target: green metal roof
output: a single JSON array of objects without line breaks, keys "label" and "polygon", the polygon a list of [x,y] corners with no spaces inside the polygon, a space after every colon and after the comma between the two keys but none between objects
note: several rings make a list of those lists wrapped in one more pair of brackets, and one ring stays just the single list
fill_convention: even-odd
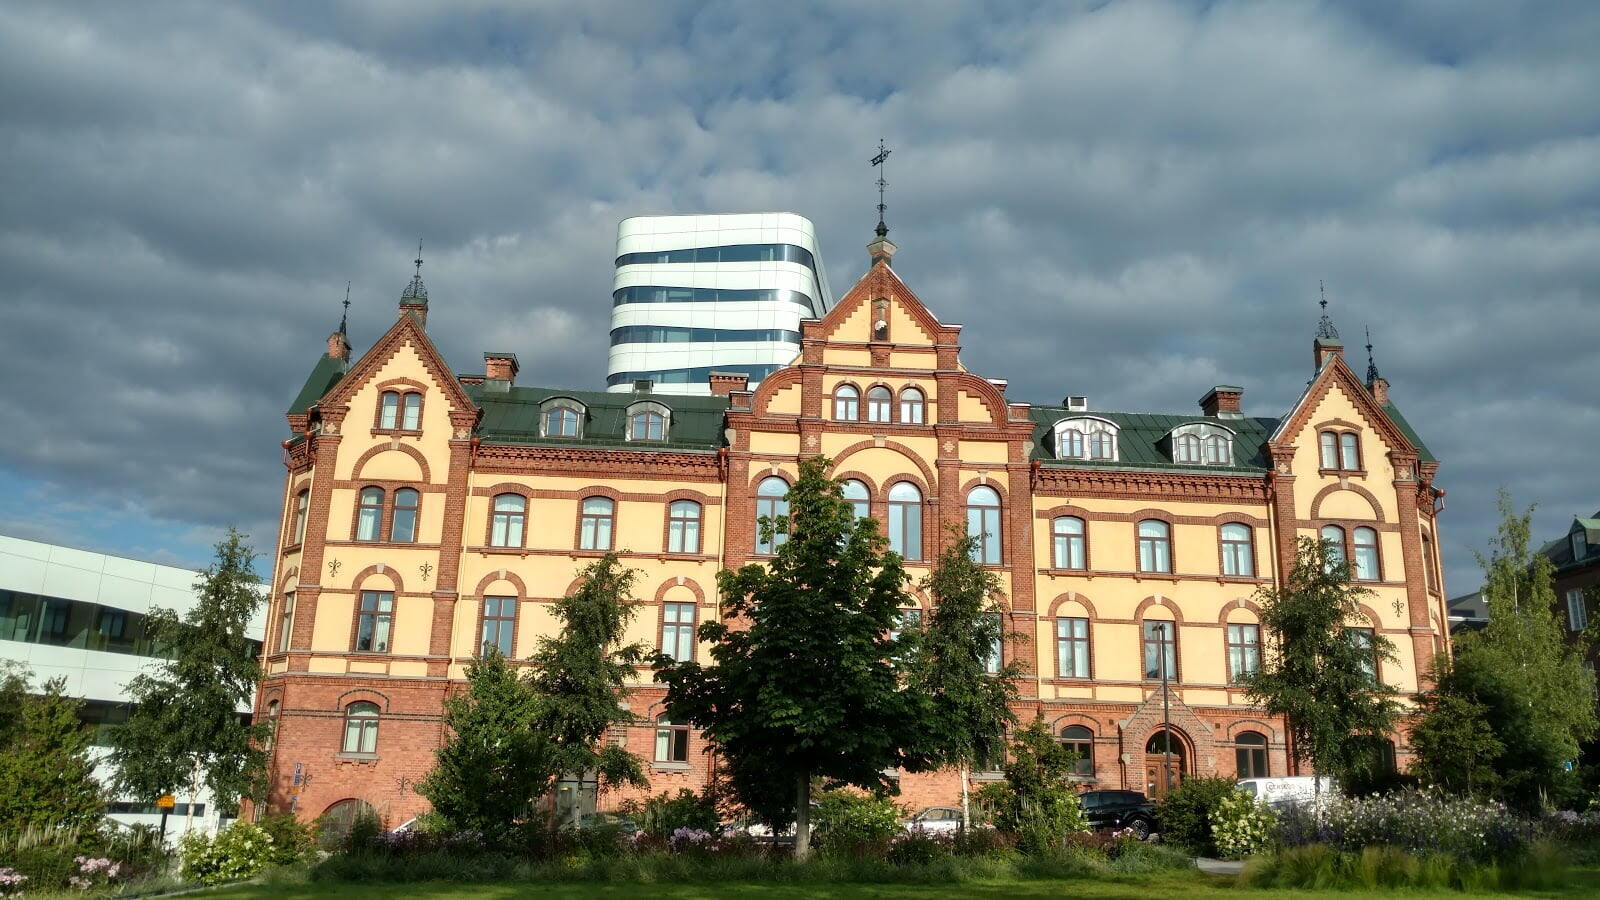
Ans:
[{"label": "green metal roof", "polygon": [[1381,408],[1384,412],[1414,446],[1418,452],[1420,462],[1438,462],[1431,453],[1416,432],[1395,406],[1391,403],[1384,404]]},{"label": "green metal roof", "polygon": [[[1028,412],[1035,423],[1032,457],[1046,464],[1079,467],[1157,469],[1258,474],[1271,468],[1264,450],[1264,445],[1279,419],[1253,417],[1226,419],[1201,415],[1181,415],[1069,410],[1058,406],[1032,406]],[[1104,419],[1118,426],[1119,460],[1055,459],[1050,439],[1051,428],[1061,419],[1087,417]],[[1232,465],[1204,465],[1172,462],[1169,449],[1160,442],[1176,427],[1194,423],[1212,424],[1228,429],[1236,435],[1232,447],[1234,458]]]},{"label": "green metal roof", "polygon": [[[656,449],[711,451],[724,447],[724,416],[729,404],[726,397],[620,393],[597,391],[576,391],[545,387],[514,387],[498,391],[488,384],[463,384],[469,396],[483,411],[477,434],[486,442],[556,446],[607,446],[639,450]],[[586,409],[581,438],[542,437],[540,433],[540,409],[547,400],[565,397],[576,401]],[[625,439],[626,411],[632,404],[647,401],[666,407],[671,412],[666,441],[629,441]]]},{"label": "green metal roof", "polygon": [[324,354],[316,364],[288,410],[289,415],[302,414],[321,399],[343,376],[347,369],[347,360],[337,359]]}]

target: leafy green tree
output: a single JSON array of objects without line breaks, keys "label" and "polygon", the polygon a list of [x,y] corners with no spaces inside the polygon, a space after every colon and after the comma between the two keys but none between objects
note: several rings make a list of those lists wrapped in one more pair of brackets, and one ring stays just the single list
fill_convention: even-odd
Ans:
[{"label": "leafy green tree", "polygon": [[1455,792],[1476,796],[1493,796],[1500,780],[1493,763],[1506,751],[1489,720],[1489,707],[1463,692],[1465,678],[1457,675],[1447,657],[1442,656],[1435,664],[1435,687],[1416,698],[1421,715],[1411,731],[1411,742],[1416,761],[1412,769],[1427,782]]},{"label": "leafy green tree", "polygon": [[1292,571],[1281,588],[1267,587],[1258,591],[1262,622],[1274,645],[1257,672],[1244,678],[1250,698],[1271,714],[1284,716],[1296,757],[1309,763],[1318,775],[1334,775],[1344,780],[1367,773],[1373,766],[1372,741],[1385,739],[1400,712],[1391,688],[1373,677],[1376,659],[1394,660],[1393,644],[1374,630],[1370,645],[1353,640],[1347,626],[1361,616],[1359,604],[1372,591],[1350,582],[1350,564],[1327,542],[1301,537]]},{"label": "leafy green tree", "polygon": [[[1455,732],[1463,726],[1450,718],[1456,711],[1482,709],[1480,720],[1499,746],[1485,765],[1496,774],[1494,791],[1509,804],[1529,811],[1544,806],[1553,787],[1562,779],[1566,763],[1579,757],[1580,744],[1596,735],[1595,678],[1582,663],[1594,639],[1588,632],[1568,639],[1557,618],[1550,558],[1530,550],[1532,508],[1519,514],[1504,490],[1498,498],[1502,521],[1486,555],[1477,555],[1485,577],[1483,591],[1490,619],[1483,631],[1462,635],[1456,642],[1456,659],[1439,668],[1432,704],[1421,726],[1425,733]],[[1453,760],[1464,753],[1461,741],[1441,745],[1425,743],[1419,749],[1421,766],[1439,780]],[[1478,729],[1468,746],[1480,755],[1493,749]]]},{"label": "leafy green tree", "polygon": [[81,701],[63,695],[64,679],[47,681],[41,694],[30,694],[27,675],[9,665],[0,675],[0,835],[14,834],[28,827],[92,826],[100,820],[105,808],[105,797],[93,774],[95,763],[88,753],[93,737],[80,721]]},{"label": "leafy green tree", "polygon": [[[603,741],[610,727],[634,720],[625,702],[635,667],[646,660],[650,651],[642,643],[624,644],[626,628],[638,609],[631,592],[638,573],[621,565],[612,552],[580,571],[581,586],[571,595],[555,602],[553,612],[563,626],[556,637],[543,637],[531,659],[535,664],[531,685],[534,696],[533,724],[552,741],[552,769],[565,778],[594,773],[602,790],[624,784],[645,787],[648,783],[639,757],[622,747]],[[572,824],[576,824],[578,806],[574,803]]]},{"label": "leafy green tree", "polygon": [[[826,475],[828,460],[817,456],[804,461],[788,496],[793,523],[764,522],[767,535],[788,534],[770,562],[719,573],[723,621],[703,623],[699,635],[711,644],[711,665],[657,658],[658,678],[667,685],[666,706],[675,720],[692,722],[722,749],[734,788],[747,806],[775,825],[795,821],[795,856],[805,858],[810,848],[810,798],[814,777],[873,791],[894,792],[885,770],[897,765],[920,766],[927,762],[906,751],[925,739],[927,706],[906,685],[905,644],[893,637],[908,577],[872,520],[857,520],[852,506],[841,498],[839,485]],[[776,785],[789,785],[787,802]]]},{"label": "leafy green tree", "polygon": [[1017,696],[1014,680],[1022,671],[1014,661],[995,674],[988,671],[989,656],[1002,639],[1002,620],[992,609],[990,598],[1001,592],[997,575],[973,559],[976,539],[953,527],[950,541],[921,585],[933,600],[933,609],[920,635],[913,684],[931,706],[929,736],[935,740],[928,753],[932,765],[958,767],[961,783],[962,828],[970,826],[969,771],[975,763],[1002,758],[1007,727],[1017,721],[1008,704]]},{"label": "leafy green tree", "polygon": [[1066,835],[1089,830],[1088,822],[1070,777],[1074,770],[1076,755],[1061,745],[1041,717],[1037,717],[1026,727],[1016,733],[1007,761],[1003,767],[1006,789],[995,797],[995,823],[1000,829],[1015,832],[1019,838],[1019,849],[1026,853],[1037,854],[1059,851]]},{"label": "leafy green tree", "polygon": [[149,636],[170,657],[152,669],[131,679],[126,688],[134,707],[128,721],[114,732],[111,759],[116,771],[114,782],[118,791],[146,800],[185,789],[191,797],[206,786],[218,808],[231,815],[243,797],[260,797],[266,790],[266,757],[262,747],[271,734],[268,723],[247,724],[241,710],[248,709],[263,673],[250,634],[250,622],[262,598],[255,588],[260,581],[253,568],[254,555],[242,534],[230,527],[225,538],[216,545],[216,561],[202,573],[195,586],[198,602],[185,617],[166,609],[154,609],[146,623]]},{"label": "leafy green tree", "polygon": [[552,767],[552,746],[547,735],[533,726],[538,700],[526,679],[510,666],[496,648],[491,647],[467,668],[467,692],[451,697],[446,704],[445,724],[450,728],[450,738],[436,753],[435,766],[415,788],[444,820],[457,829],[478,831],[492,837],[503,837],[512,825],[528,819],[536,800],[548,792],[556,774]]}]

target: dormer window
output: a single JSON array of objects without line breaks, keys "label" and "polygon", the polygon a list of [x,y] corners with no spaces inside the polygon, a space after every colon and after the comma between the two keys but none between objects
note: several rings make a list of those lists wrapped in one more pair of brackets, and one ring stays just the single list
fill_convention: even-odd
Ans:
[{"label": "dormer window", "polygon": [[541,437],[582,438],[583,407],[575,401],[568,398],[555,398],[544,402],[541,411]]},{"label": "dormer window", "polygon": [[1168,434],[1171,457],[1174,463],[1186,465],[1229,465],[1233,462],[1232,449],[1233,432],[1224,427],[1210,423],[1196,422],[1179,426]]},{"label": "dormer window", "polygon": [[628,407],[627,418],[628,425],[626,437],[630,441],[663,441],[667,437],[670,412],[664,405],[653,402],[639,402]]},{"label": "dormer window", "polygon": [[1587,546],[1586,535],[1583,530],[1574,530],[1570,536],[1570,543],[1574,562],[1583,560],[1587,553]]},{"label": "dormer window", "polygon": [[1107,420],[1094,417],[1079,417],[1060,420],[1053,428],[1056,457],[1060,459],[1081,459],[1114,461],[1118,458],[1117,425]]}]

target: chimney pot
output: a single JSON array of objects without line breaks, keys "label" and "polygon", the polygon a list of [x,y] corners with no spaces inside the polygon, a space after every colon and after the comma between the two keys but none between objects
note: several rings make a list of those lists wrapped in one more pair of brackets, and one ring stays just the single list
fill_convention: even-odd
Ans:
[{"label": "chimney pot", "polygon": [[1204,416],[1228,419],[1236,419],[1243,418],[1241,403],[1243,388],[1229,385],[1217,385],[1198,401]]},{"label": "chimney pot", "polygon": [[711,371],[708,376],[712,395],[726,397],[735,391],[744,391],[748,390],[749,377],[747,373]]}]

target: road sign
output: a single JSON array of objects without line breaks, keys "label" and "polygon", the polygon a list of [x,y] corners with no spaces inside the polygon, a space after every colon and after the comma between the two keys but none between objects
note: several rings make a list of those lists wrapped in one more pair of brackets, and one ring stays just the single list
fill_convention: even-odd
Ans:
[{"label": "road sign", "polygon": [[175,808],[175,797],[169,794],[158,798],[155,805],[160,809],[169,810]]}]

